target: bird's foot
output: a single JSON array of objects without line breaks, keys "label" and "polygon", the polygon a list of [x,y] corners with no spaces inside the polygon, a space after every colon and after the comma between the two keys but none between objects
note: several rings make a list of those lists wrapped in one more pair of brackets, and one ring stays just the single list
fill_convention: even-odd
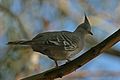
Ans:
[{"label": "bird's foot", "polygon": [[65,63],[68,63],[72,60],[67,59],[66,58],[67,62]]}]

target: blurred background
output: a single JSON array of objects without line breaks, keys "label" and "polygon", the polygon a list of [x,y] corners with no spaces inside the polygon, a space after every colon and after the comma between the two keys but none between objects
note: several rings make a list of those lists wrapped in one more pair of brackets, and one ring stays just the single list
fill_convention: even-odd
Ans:
[{"label": "blurred background", "polygon": [[[102,41],[113,33],[120,28],[120,0],[0,0],[0,80],[19,80],[19,79],[29,75],[37,74],[55,67],[54,61],[50,59],[46,56],[36,52],[33,52],[31,48],[28,46],[9,46],[5,44],[9,41],[24,40],[29,40],[39,33],[49,31],[53,31],[57,30],[58,31],[65,30],[70,31],[74,31],[77,26],[84,21],[84,11],[85,11],[90,21],[92,28],[93,36],[87,36],[86,40],[86,44],[84,50],[81,51],[76,57],[87,51],[89,49]],[[94,59],[85,65],[81,68],[66,76],[61,79],[55,79],[58,80],[120,80],[120,42],[119,42],[110,49],[109,49],[104,53]],[[59,61],[59,65],[61,65],[65,63],[65,61]]]}]

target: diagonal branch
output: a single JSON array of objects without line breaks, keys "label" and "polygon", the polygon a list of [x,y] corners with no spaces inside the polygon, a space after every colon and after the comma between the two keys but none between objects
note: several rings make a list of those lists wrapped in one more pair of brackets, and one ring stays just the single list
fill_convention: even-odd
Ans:
[{"label": "diagonal branch", "polygon": [[89,50],[74,60],[69,62],[70,63],[67,63],[63,65],[58,68],[54,68],[45,72],[30,76],[23,79],[20,80],[55,80],[53,79],[58,78],[66,75],[74,71],[79,68],[85,64],[99,55],[103,52],[110,48],[111,47],[115,44],[120,41],[120,29],[106,39],[100,43]]},{"label": "diagonal branch", "polygon": [[[120,53],[119,55],[120,51],[119,50],[114,48],[109,48],[111,49],[108,49],[104,51],[105,53],[106,54],[107,54],[120,58]],[[87,44],[91,45],[90,46],[98,44],[98,41],[95,39],[91,38],[87,38],[86,40]]]}]

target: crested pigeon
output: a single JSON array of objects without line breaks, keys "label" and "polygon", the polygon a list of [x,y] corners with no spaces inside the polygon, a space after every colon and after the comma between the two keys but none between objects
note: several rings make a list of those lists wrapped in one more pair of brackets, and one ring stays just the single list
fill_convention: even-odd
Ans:
[{"label": "crested pigeon", "polygon": [[32,46],[30,47],[34,50],[33,51],[39,52],[45,55],[47,55],[47,56],[55,61],[56,67],[58,67],[57,61],[60,60],[68,60],[76,54],[77,54],[83,49],[85,41],[85,37],[88,33],[89,34],[93,35],[91,31],[91,26],[87,17],[85,13],[85,18],[83,23],[79,25],[78,26],[75,30],[75,31],[72,32],[68,31],[62,31],[46,32],[40,33],[31,40],[25,41],[18,41],[8,42],[8,45],[27,45]]}]

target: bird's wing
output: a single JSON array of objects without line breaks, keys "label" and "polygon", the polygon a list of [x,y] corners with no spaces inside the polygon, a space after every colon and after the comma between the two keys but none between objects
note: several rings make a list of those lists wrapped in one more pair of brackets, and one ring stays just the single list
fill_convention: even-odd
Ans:
[{"label": "bird's wing", "polygon": [[71,32],[67,32],[63,31],[65,32],[50,32],[44,33],[37,35],[34,39],[33,37],[33,41],[35,41],[35,45],[40,45],[46,47],[54,47],[60,49],[58,48],[63,49],[68,51],[72,51],[76,49],[78,44],[77,45],[78,38],[74,38],[77,36],[74,36]]}]

